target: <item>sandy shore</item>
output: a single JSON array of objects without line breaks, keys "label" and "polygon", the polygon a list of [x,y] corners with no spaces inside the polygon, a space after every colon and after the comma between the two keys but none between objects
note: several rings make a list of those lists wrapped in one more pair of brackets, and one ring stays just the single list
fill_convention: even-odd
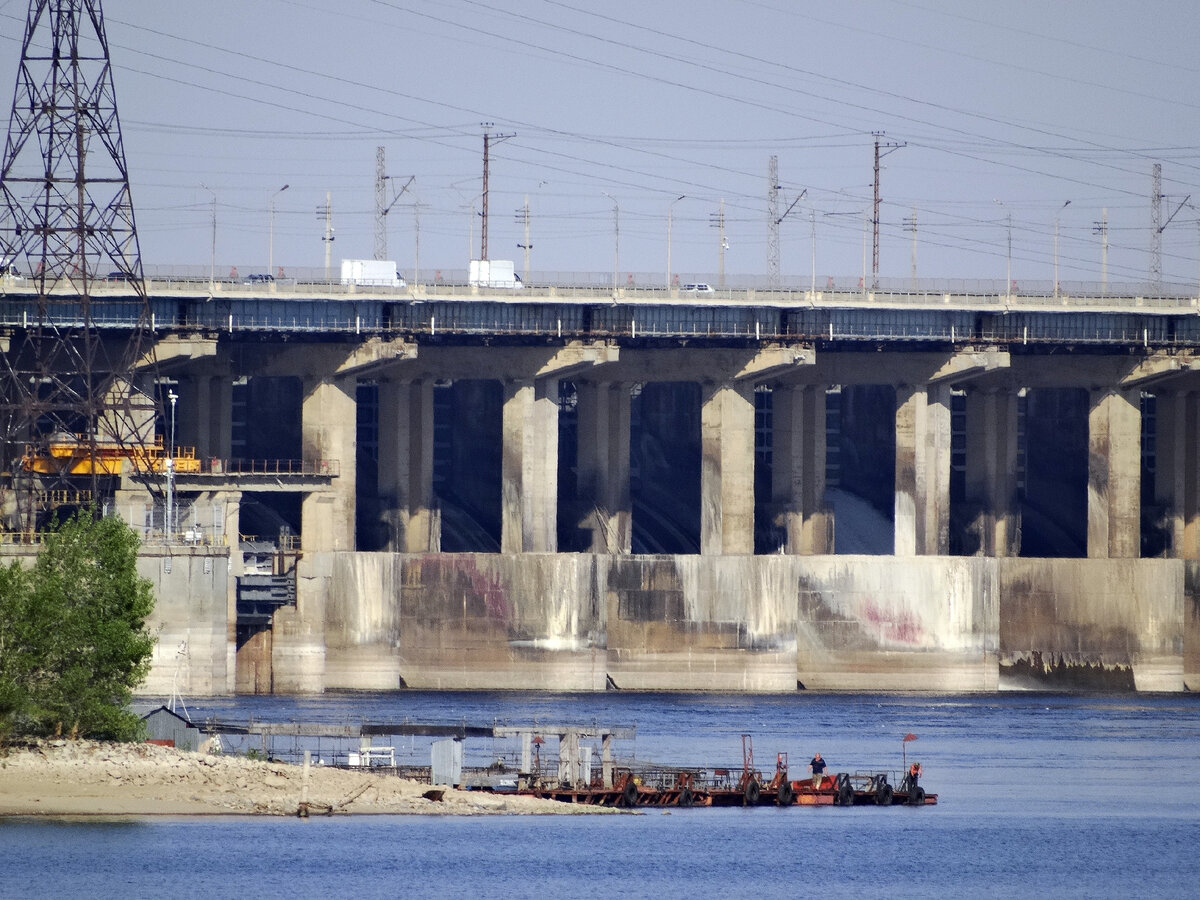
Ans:
[{"label": "sandy shore", "polygon": [[395,776],[311,766],[306,781],[303,766],[257,761],[238,756],[191,753],[148,744],[119,744],[59,740],[42,742],[29,747],[0,749],[0,816],[29,815],[179,815],[183,814],[296,815],[306,797],[312,816],[332,810],[333,814],[570,814],[615,811],[542,799],[446,789],[440,801],[424,798],[431,786]]}]

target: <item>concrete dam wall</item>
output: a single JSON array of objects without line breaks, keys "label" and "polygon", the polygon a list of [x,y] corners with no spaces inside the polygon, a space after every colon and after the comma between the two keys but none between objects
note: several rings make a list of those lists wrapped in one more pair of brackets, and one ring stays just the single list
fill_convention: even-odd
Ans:
[{"label": "concrete dam wall", "polygon": [[[1200,682],[1200,615],[1195,594],[1196,567],[1179,560],[1091,560],[964,557],[618,556],[587,554],[412,554],[329,552],[306,555],[300,565],[296,604],[276,610],[268,643],[248,641],[236,651],[239,685],[244,667],[271,667],[270,690],[285,693],[346,689],[457,689],[791,691],[796,689],[982,691],[1011,689],[1180,691]],[[195,624],[208,614],[170,601],[162,604],[163,645],[180,631],[168,618],[181,615],[210,642],[212,673],[198,678],[194,643],[188,692],[201,694],[233,676],[216,636],[229,629],[214,602],[208,606],[215,621]],[[164,684],[170,646],[161,646],[154,684]]]}]

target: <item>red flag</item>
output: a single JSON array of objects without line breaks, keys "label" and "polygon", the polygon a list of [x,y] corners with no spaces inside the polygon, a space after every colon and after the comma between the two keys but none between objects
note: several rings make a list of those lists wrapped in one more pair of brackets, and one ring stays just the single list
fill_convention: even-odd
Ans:
[{"label": "red flag", "polygon": [[913,741],[918,739],[917,735],[912,733],[908,733],[902,738],[902,742],[906,742]]}]

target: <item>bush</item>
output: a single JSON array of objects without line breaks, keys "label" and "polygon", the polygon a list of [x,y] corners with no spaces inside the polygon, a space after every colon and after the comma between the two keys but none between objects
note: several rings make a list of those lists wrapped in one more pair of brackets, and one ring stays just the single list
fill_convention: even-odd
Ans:
[{"label": "bush", "polygon": [[91,510],[83,510],[64,522],[51,525],[32,569],[15,562],[0,568],[0,737],[64,735],[68,737],[129,740],[138,737],[143,723],[128,708],[133,690],[147,675],[155,639],[144,626],[154,604],[151,582],[136,575],[138,537],[118,518],[96,518]]}]

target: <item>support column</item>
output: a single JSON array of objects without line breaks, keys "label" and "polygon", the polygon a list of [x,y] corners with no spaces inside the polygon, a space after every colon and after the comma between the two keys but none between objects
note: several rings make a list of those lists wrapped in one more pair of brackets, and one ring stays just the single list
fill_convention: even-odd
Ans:
[{"label": "support column", "polygon": [[1140,503],[1141,439],[1140,392],[1136,389],[1122,391],[1103,389],[1090,392],[1089,430],[1088,530],[1087,534],[1088,556],[1092,558],[1138,558],[1140,554]]},{"label": "support column", "polygon": [[630,553],[632,528],[630,488],[630,387],[623,383],[598,383],[578,381],[576,385],[578,431],[577,452],[578,493],[581,503],[580,528],[591,531],[591,553]]},{"label": "support column", "polygon": [[305,463],[328,461],[336,464],[338,474],[332,478],[330,489],[306,493],[302,506],[301,538],[302,548],[307,551],[353,550],[355,546],[356,449],[356,377],[309,377],[304,378],[304,395],[302,409],[302,446]]},{"label": "support column", "polygon": [[502,475],[501,553],[536,552],[555,552],[557,547],[558,393],[558,379],[544,378],[504,382]]},{"label": "support column", "polygon": [[386,380],[379,382],[379,490],[384,506],[383,517],[388,526],[388,549],[394,552],[416,553],[435,552],[440,549],[440,519],[433,494],[433,382],[429,380],[404,381]]},{"label": "support column", "polygon": [[738,382],[733,384],[706,384],[702,386],[701,421],[701,555],[754,554],[754,386],[752,382]]},{"label": "support column", "polygon": [[1020,513],[1017,495],[1018,419],[1018,394],[1009,389],[982,390],[968,387],[966,415],[966,498],[975,511],[974,526],[980,537],[979,555],[993,557],[1019,556],[1020,532]]},{"label": "support column", "polygon": [[772,390],[773,434],[772,461],[772,501],[781,518],[779,522],[786,530],[786,552],[790,554],[817,555],[830,552],[828,533],[828,515],[824,505],[826,456],[826,390],[824,385],[777,386]]},{"label": "support column", "polygon": [[949,549],[949,492],[951,419],[949,382],[941,382],[933,385],[897,386],[894,554],[898,556],[925,555],[946,555]]}]

